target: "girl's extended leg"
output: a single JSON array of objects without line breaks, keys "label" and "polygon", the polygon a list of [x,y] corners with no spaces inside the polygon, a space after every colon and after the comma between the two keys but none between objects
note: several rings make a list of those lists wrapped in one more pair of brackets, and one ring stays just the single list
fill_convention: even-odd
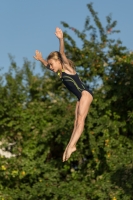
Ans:
[{"label": "girl's extended leg", "polygon": [[89,110],[90,105],[93,99],[92,95],[86,91],[83,91],[82,94],[82,96],[80,100],[78,108],[78,112],[76,126],[75,130],[72,135],[70,140],[69,145],[63,155],[63,161],[67,161],[71,155],[76,149],[76,144],[80,137],[83,131],[84,127],[84,122]]}]

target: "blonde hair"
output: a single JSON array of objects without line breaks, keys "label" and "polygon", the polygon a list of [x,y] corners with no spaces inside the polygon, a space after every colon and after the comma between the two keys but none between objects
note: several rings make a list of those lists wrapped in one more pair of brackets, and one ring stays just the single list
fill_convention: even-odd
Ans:
[{"label": "blonde hair", "polygon": [[[54,60],[58,60],[62,63],[60,64],[63,64],[63,62],[60,52],[56,51],[55,51],[53,52],[52,52],[48,55],[47,60],[54,59]],[[69,59],[68,60],[69,64],[73,69],[75,67],[73,61]]]}]

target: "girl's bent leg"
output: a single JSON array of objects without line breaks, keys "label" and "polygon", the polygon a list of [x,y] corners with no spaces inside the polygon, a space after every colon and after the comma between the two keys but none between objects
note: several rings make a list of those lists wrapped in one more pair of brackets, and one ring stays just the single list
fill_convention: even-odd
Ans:
[{"label": "girl's bent leg", "polygon": [[[75,112],[75,116],[74,127],[69,143],[70,143],[72,139],[76,129],[77,125],[78,112],[79,106],[79,100],[76,104]],[[66,145],[69,146],[69,145],[70,144]]]},{"label": "girl's bent leg", "polygon": [[[64,152],[63,157],[65,157],[65,155],[69,146],[70,143],[72,139],[76,129],[77,123],[78,111],[79,105],[79,101],[77,101],[75,110],[75,114],[74,127],[70,140]],[[76,149],[76,145],[73,149],[74,152]]]}]

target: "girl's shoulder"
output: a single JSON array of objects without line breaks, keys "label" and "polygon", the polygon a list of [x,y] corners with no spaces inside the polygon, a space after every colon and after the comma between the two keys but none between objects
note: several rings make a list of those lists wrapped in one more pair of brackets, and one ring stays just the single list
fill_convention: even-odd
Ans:
[{"label": "girl's shoulder", "polygon": [[69,65],[63,65],[63,71],[68,74],[73,74],[73,76],[76,72],[76,70]]}]

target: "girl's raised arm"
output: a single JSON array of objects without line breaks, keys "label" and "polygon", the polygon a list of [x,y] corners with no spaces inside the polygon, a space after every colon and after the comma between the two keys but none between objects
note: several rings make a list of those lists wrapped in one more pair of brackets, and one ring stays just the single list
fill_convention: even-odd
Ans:
[{"label": "girl's raised arm", "polygon": [[65,54],[64,49],[64,41],[63,34],[62,30],[57,27],[55,33],[55,34],[59,40],[60,45],[60,49],[59,50],[62,57],[63,62],[64,64],[68,64],[69,66],[69,62]]}]

